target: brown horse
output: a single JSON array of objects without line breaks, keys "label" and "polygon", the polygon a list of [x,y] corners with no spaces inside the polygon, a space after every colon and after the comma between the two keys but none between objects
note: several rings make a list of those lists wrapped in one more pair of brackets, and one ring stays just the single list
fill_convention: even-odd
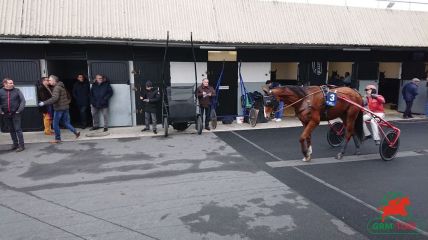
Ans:
[{"label": "brown horse", "polygon": [[341,159],[345,152],[349,141],[352,135],[356,146],[356,154],[359,154],[359,148],[363,138],[363,113],[360,108],[345,101],[341,97],[345,98],[359,105],[364,104],[361,95],[356,91],[347,87],[330,87],[332,91],[336,91],[337,95],[336,105],[333,107],[326,107],[326,102],[323,92],[319,86],[310,86],[306,87],[294,86],[287,86],[270,89],[266,86],[262,89],[267,95],[265,98],[265,105],[264,110],[266,118],[269,118],[271,114],[275,109],[276,103],[282,100],[286,107],[294,107],[296,114],[303,125],[304,130],[299,139],[301,145],[301,149],[304,156],[303,161],[310,161],[312,152],[311,139],[311,133],[319,124],[321,120],[330,120],[340,118],[343,122],[346,128],[345,144],[335,158]]}]

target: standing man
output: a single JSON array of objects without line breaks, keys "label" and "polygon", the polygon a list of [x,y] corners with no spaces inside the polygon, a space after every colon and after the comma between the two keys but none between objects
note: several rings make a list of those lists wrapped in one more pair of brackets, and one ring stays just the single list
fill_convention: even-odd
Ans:
[{"label": "standing man", "polygon": [[53,124],[55,135],[55,140],[50,142],[50,143],[54,144],[61,143],[61,134],[60,130],[59,123],[62,122],[64,126],[72,132],[73,132],[76,138],[80,137],[80,132],[77,132],[75,128],[70,124],[69,105],[71,101],[71,97],[65,88],[64,84],[59,81],[58,77],[54,75],[49,75],[49,84],[53,87],[52,94],[51,98],[38,104],[41,107],[45,105],[53,105],[54,113]]},{"label": "standing man", "polygon": [[87,127],[87,112],[89,104],[90,94],[90,87],[89,83],[86,78],[83,74],[78,74],[80,75],[77,75],[76,81],[73,86],[72,93],[79,111],[80,119],[80,125],[83,130]]},{"label": "standing man", "polygon": [[[45,101],[51,98],[52,96],[52,91],[51,87],[49,83],[49,79],[48,77],[44,77],[40,79],[40,84],[38,87],[37,92],[37,96],[39,101]],[[52,105],[48,105],[46,106],[39,107],[39,110],[43,115],[44,131],[45,135],[53,135],[52,128],[51,130],[52,118]]]},{"label": "standing man", "polygon": [[403,114],[403,117],[404,119],[409,118],[413,118],[411,111],[414,99],[415,99],[416,95],[418,95],[418,85],[420,81],[418,78],[413,78],[411,82],[405,84],[402,89],[402,94],[403,98],[406,103],[406,108]]},{"label": "standing man", "polygon": [[95,77],[95,81],[91,88],[90,93],[91,110],[93,121],[93,126],[90,131],[96,130],[100,128],[100,112],[103,116],[104,124],[104,132],[108,131],[108,111],[109,99],[113,96],[113,92],[112,88],[110,84],[103,75],[97,74]]},{"label": "standing man", "polygon": [[157,123],[156,114],[157,108],[157,104],[160,100],[160,94],[158,89],[154,89],[151,81],[147,81],[146,84],[146,89],[143,94],[140,98],[144,103],[145,117],[145,128],[141,131],[146,131],[150,130],[150,118],[152,121],[152,125],[153,131],[156,135],[157,133],[157,126],[156,128]]},{"label": "standing man", "polygon": [[21,91],[14,87],[14,81],[10,78],[4,78],[2,84],[3,82],[3,87],[0,91],[0,113],[3,117],[4,122],[9,129],[11,138],[13,143],[11,150],[16,150],[16,152],[22,152],[25,148],[23,135],[21,127],[21,114],[24,109],[25,105],[25,99]]},{"label": "standing man", "polygon": [[[367,103],[368,109],[373,112],[381,118],[384,118],[385,114],[384,113],[384,109],[383,105],[385,102],[384,96],[377,94],[377,91],[376,86],[372,85],[367,85],[365,89],[366,93],[366,98],[365,96],[364,102]],[[365,121],[371,120],[370,121],[370,123],[373,135],[373,141],[374,139],[376,145],[380,145],[380,139],[378,125],[376,120],[372,116],[368,114],[364,114],[363,119]],[[370,138],[370,132],[367,126],[364,122],[363,126],[364,133],[365,135],[365,139]]]},{"label": "standing man", "polygon": [[351,77],[349,72],[345,72],[345,76],[343,82],[345,86],[350,87],[351,85]]},{"label": "standing man", "polygon": [[200,112],[201,116],[203,117],[205,111],[205,129],[209,131],[210,129],[209,125],[211,109],[211,100],[216,94],[216,93],[213,87],[209,86],[209,80],[206,78],[204,78],[201,85],[197,88],[197,96],[199,100]]}]

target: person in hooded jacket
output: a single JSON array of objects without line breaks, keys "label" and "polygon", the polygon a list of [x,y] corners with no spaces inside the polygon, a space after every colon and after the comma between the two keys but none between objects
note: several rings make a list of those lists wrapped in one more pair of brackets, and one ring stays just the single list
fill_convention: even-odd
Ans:
[{"label": "person in hooded jacket", "polygon": [[[49,83],[49,79],[48,77],[45,77],[41,78],[40,83],[37,87],[37,96],[39,101],[45,101],[51,98],[52,96],[52,91],[51,87]],[[46,135],[52,135],[53,133],[51,126],[52,124],[52,117],[53,113],[52,109],[52,105],[44,105],[46,106],[39,107],[39,113],[40,111],[43,115],[44,133]]]},{"label": "person in hooded jacket", "polygon": [[84,129],[88,126],[87,120],[87,113],[89,105],[90,99],[90,85],[86,78],[84,74],[78,74],[72,90],[72,94],[75,100],[75,102],[79,110],[80,124],[81,128]]},{"label": "person in hooded jacket", "polygon": [[103,116],[104,124],[104,132],[108,131],[108,111],[109,101],[113,94],[112,88],[110,84],[103,75],[97,74],[95,77],[95,81],[90,90],[90,96],[91,110],[93,121],[93,126],[90,131],[100,129],[100,112]]},{"label": "person in hooded jacket", "polygon": [[160,94],[158,89],[154,89],[151,81],[147,81],[146,84],[146,88],[141,97],[139,98],[144,102],[145,120],[145,128],[140,131],[149,131],[150,129],[150,118],[152,121],[152,125],[153,131],[156,135],[157,133],[157,126],[156,128],[157,122],[156,114],[157,110],[157,105],[160,100],[161,99]]},{"label": "person in hooded jacket", "polygon": [[21,91],[14,87],[14,81],[10,78],[3,78],[3,87],[0,91],[0,113],[3,117],[3,121],[8,127],[10,131],[10,135],[13,142],[12,150],[16,150],[16,152],[20,152],[25,149],[24,142],[23,134],[21,126],[21,114],[25,107],[26,102],[24,97]]},{"label": "person in hooded jacket", "polygon": [[47,105],[53,105],[54,113],[53,124],[55,135],[55,140],[50,142],[50,143],[54,144],[61,143],[61,134],[60,130],[59,123],[62,122],[64,126],[72,132],[77,139],[80,135],[80,132],[77,132],[75,128],[71,125],[70,120],[69,109],[69,105],[71,101],[71,97],[65,88],[64,84],[59,81],[58,77],[54,75],[49,75],[49,83],[53,88],[52,93],[52,97],[45,101],[39,102],[40,107]]}]

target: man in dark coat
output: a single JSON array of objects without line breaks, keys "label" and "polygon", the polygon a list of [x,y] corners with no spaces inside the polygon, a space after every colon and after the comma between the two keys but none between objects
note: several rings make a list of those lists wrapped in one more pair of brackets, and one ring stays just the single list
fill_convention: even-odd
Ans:
[{"label": "man in dark coat", "polygon": [[202,118],[205,112],[205,129],[209,131],[210,129],[209,125],[211,109],[211,104],[212,96],[213,98],[216,94],[216,93],[213,87],[209,86],[209,80],[206,78],[202,80],[202,84],[197,88],[197,96],[199,100],[200,112]]},{"label": "man in dark coat", "polygon": [[95,77],[95,81],[91,88],[90,93],[91,110],[93,121],[93,127],[89,130],[96,130],[100,128],[100,112],[103,116],[104,124],[104,132],[108,131],[108,113],[109,99],[113,96],[113,92],[112,88],[110,84],[103,75],[97,74]]},{"label": "man in dark coat", "polygon": [[145,128],[141,130],[144,131],[149,131],[150,129],[150,118],[151,118],[153,131],[156,135],[157,133],[157,126],[156,128],[157,120],[156,115],[157,109],[157,105],[160,100],[161,99],[160,94],[158,89],[154,89],[151,81],[147,81],[146,84],[146,88],[141,97],[139,98],[144,102],[145,120]]},{"label": "man in dark coat", "polygon": [[79,74],[76,79],[76,81],[73,86],[72,93],[73,96],[75,100],[75,102],[79,110],[81,128],[84,129],[87,127],[87,112],[89,104],[90,94],[90,87],[89,83],[86,78],[83,74]]},{"label": "man in dark coat", "polygon": [[12,150],[16,150],[16,152],[20,152],[25,149],[24,144],[24,140],[22,131],[21,126],[21,114],[25,107],[25,99],[22,93],[19,89],[15,88],[13,80],[9,78],[5,78],[3,81],[3,87],[0,91],[0,113],[3,117],[3,121],[8,127],[10,131],[10,135],[13,142]]},{"label": "man in dark coat", "polygon": [[414,99],[415,99],[416,95],[418,95],[418,85],[420,81],[418,78],[413,78],[411,82],[405,84],[402,89],[402,94],[403,98],[406,103],[406,108],[403,114],[403,118],[413,118],[411,111]]},{"label": "man in dark coat", "polygon": [[[43,115],[44,131],[45,135],[53,135],[52,128],[51,128],[53,116],[52,105],[44,105],[46,106],[39,107],[39,110]],[[45,101],[51,98],[52,96],[52,91],[51,87],[49,83],[49,79],[48,77],[45,77],[41,78],[40,83],[37,88],[37,93],[38,101]]]}]

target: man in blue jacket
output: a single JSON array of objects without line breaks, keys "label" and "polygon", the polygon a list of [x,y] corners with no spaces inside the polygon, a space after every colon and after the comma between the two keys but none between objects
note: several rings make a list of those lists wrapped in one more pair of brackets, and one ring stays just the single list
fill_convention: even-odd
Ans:
[{"label": "man in blue jacket", "polygon": [[416,95],[418,95],[418,85],[420,81],[418,78],[413,78],[412,81],[404,85],[402,89],[402,94],[403,98],[406,103],[406,108],[403,114],[403,118],[413,118],[411,111],[414,99],[415,99]]},{"label": "man in blue jacket", "polygon": [[93,127],[89,130],[96,130],[100,128],[100,113],[102,113],[104,122],[104,132],[108,131],[108,111],[109,99],[113,96],[113,92],[112,88],[110,84],[103,75],[97,74],[95,77],[95,81],[91,88],[90,93],[91,110],[93,121]]},{"label": "man in blue jacket", "polygon": [[4,123],[8,126],[13,144],[11,150],[16,150],[16,152],[20,152],[24,150],[24,142],[23,133],[21,127],[21,114],[24,109],[25,105],[25,99],[22,93],[19,89],[15,88],[13,80],[9,78],[5,78],[3,81],[3,87],[0,91],[0,113],[3,117]]}]

